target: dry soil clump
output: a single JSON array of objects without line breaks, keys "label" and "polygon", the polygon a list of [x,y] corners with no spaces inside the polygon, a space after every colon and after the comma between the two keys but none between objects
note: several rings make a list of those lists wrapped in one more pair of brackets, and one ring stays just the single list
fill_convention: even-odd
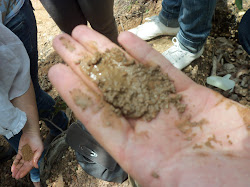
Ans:
[{"label": "dry soil clump", "polygon": [[34,154],[33,154],[32,150],[28,144],[27,144],[23,146],[21,150],[23,158],[25,161],[31,161],[33,157]]}]

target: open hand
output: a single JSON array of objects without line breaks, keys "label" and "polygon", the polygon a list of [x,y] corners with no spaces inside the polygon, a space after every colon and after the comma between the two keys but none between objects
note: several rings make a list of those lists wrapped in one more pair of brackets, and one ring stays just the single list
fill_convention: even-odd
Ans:
[{"label": "open hand", "polygon": [[[63,34],[54,39],[54,48],[69,66],[58,64],[51,68],[49,72],[49,78],[60,94],[79,119],[96,139],[137,182],[143,186],[248,186],[250,182],[250,164],[249,143],[250,111],[241,105],[225,98],[216,92],[195,83],[180,71],[175,68],[159,53],[131,33],[125,32],[119,35],[118,40],[127,53],[142,64],[158,64],[161,68],[174,82],[177,93],[183,95],[183,103],[188,104],[185,112],[180,115],[174,108],[168,112],[161,111],[156,118],[149,122],[138,119],[128,119],[114,115],[105,116],[107,107],[99,107],[102,95],[97,87],[88,76],[81,71],[77,61],[87,55],[92,55],[97,51],[102,52],[117,46],[102,35],[84,26],[77,26],[71,36]],[[70,93],[75,88],[89,96],[94,104],[84,110],[75,104]],[[112,124],[107,127],[107,123]]]},{"label": "open hand", "polygon": [[[12,177],[16,179],[23,178],[33,167],[38,168],[38,161],[42,154],[43,150],[43,144],[41,140],[40,135],[33,134],[23,133],[20,139],[18,150],[18,152],[11,168],[12,173]],[[33,153],[33,158],[30,160],[25,160],[21,150],[27,143],[30,147]]]}]

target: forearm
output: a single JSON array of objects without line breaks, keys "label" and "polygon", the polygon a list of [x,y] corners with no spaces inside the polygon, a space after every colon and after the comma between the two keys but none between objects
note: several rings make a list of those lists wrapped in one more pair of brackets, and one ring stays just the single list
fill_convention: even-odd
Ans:
[{"label": "forearm", "polygon": [[31,133],[40,134],[39,125],[39,120],[38,113],[35,96],[33,85],[31,80],[30,86],[26,93],[21,96],[11,100],[11,103],[16,107],[25,112],[27,116],[27,121],[23,129],[22,129],[24,133]]}]

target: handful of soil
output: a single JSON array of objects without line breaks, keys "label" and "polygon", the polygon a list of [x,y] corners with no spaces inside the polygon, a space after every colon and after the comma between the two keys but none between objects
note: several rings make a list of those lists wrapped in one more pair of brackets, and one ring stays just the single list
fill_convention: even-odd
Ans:
[{"label": "handful of soil", "polygon": [[21,150],[24,162],[25,161],[31,161],[34,155],[34,152],[33,154],[32,150],[28,144],[27,144],[23,146]]},{"label": "handful of soil", "polygon": [[167,74],[162,73],[158,66],[152,67],[137,63],[132,59],[128,59],[120,49],[116,48],[112,48],[104,53],[95,52],[97,53],[86,63],[86,59],[80,61],[81,70],[89,75],[103,93],[104,100],[110,104],[117,115],[122,115],[129,118],[142,118],[149,121],[155,118],[161,109],[169,109],[171,105],[175,106],[180,113],[184,112],[186,105],[181,103],[182,95],[177,94],[172,80],[170,80]]}]

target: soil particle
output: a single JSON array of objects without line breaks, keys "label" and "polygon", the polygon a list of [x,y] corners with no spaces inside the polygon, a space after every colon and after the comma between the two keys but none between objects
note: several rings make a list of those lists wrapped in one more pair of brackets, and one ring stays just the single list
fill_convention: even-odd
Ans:
[{"label": "soil particle", "polygon": [[[176,122],[176,125],[179,130],[184,134],[189,135],[192,133],[192,129],[195,127],[199,127],[202,131],[202,127],[203,125],[208,123],[209,122],[205,119],[203,119],[197,122],[192,122],[190,121],[191,117],[192,116],[189,116],[185,118],[180,121]],[[195,132],[194,134],[190,135],[193,137],[196,136]]]},{"label": "soil particle", "polygon": [[231,145],[234,143],[230,140],[228,140],[228,143]]},{"label": "soil particle", "polygon": [[224,155],[227,157],[232,158],[236,158],[237,156],[231,153],[225,153]]},{"label": "soil particle", "polygon": [[220,143],[218,144],[222,145],[222,143],[216,139],[215,135],[211,136],[213,137],[209,137],[205,143],[205,146],[210,147],[208,148],[214,149],[214,145],[213,147],[212,142],[216,143]]},{"label": "soil particle", "polygon": [[196,144],[195,144],[193,147],[193,149],[200,149],[204,146]]},{"label": "soil particle", "polygon": [[248,130],[249,133],[250,131],[250,108],[240,107],[242,106],[237,106],[237,109],[239,114],[242,118],[247,130]]},{"label": "soil particle", "polygon": [[151,173],[151,176],[158,179],[160,177],[159,174],[154,171]]},{"label": "soil particle", "polygon": [[78,89],[74,89],[71,93],[71,95],[76,105],[80,107],[83,111],[84,110],[88,107],[93,105],[93,103],[90,97],[85,94]]},{"label": "soil particle", "polygon": [[59,39],[65,47],[67,49],[71,52],[72,52],[76,49],[75,48],[71,42],[65,38],[64,37],[60,37]]},{"label": "soil particle", "polygon": [[182,96],[176,93],[174,85],[172,80],[170,80],[167,74],[163,74],[158,66],[154,67],[142,65],[137,63],[132,59],[128,59],[120,49],[116,48],[113,48],[103,53],[96,52],[93,58],[86,62],[86,58],[79,63],[82,70],[89,75],[102,91],[105,101],[112,105],[114,111],[118,116],[122,115],[129,118],[142,118],[148,121],[150,121],[155,118],[161,109],[168,109],[171,105],[175,106],[178,112],[181,113],[185,112],[186,105],[181,102]]},{"label": "soil particle", "polygon": [[198,152],[198,154],[197,152],[198,156],[203,157],[208,157],[210,155],[208,153],[204,152]]},{"label": "soil particle", "polygon": [[24,161],[31,161],[33,157],[34,154],[33,154],[32,150],[28,144],[27,144],[23,146],[21,150]]}]

